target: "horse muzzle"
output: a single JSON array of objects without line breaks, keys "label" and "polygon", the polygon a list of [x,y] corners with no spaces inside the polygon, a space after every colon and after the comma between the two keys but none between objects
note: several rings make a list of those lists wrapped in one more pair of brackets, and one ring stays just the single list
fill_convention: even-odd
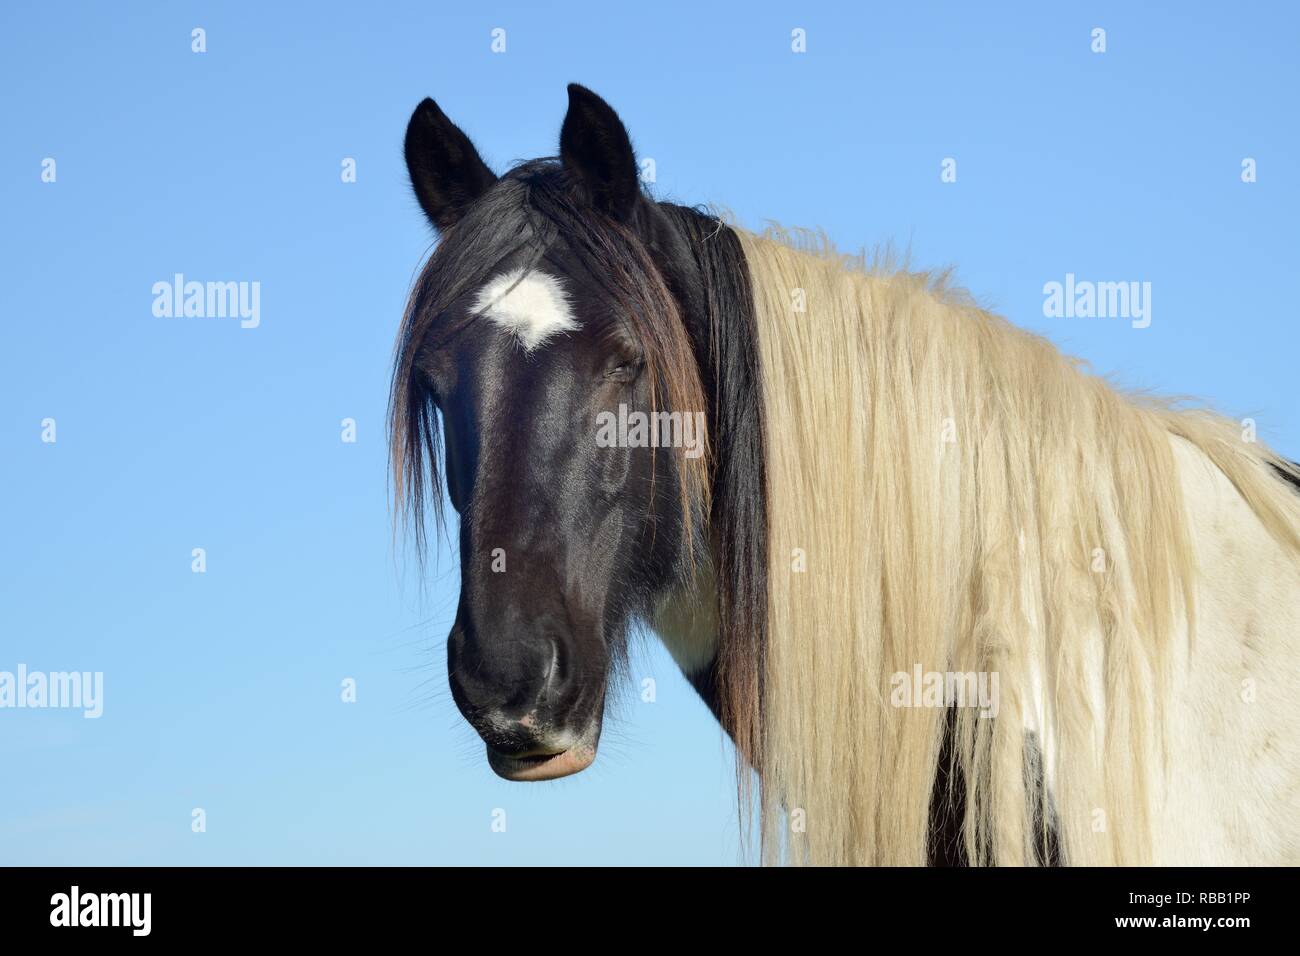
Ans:
[{"label": "horse muzzle", "polygon": [[459,625],[453,630],[448,643],[448,668],[452,697],[463,715],[485,743],[489,765],[500,776],[508,780],[533,781],[554,779],[580,772],[594,761],[601,729],[605,674],[569,666],[575,651],[561,636],[517,634],[509,640],[481,641],[476,633]]},{"label": "horse muzzle", "polygon": [[552,780],[575,774],[589,767],[595,760],[599,735],[599,722],[595,721],[587,731],[576,737],[570,734],[544,735],[529,749],[512,753],[500,751],[489,743],[486,747],[489,766],[499,776],[510,781],[529,782]]}]

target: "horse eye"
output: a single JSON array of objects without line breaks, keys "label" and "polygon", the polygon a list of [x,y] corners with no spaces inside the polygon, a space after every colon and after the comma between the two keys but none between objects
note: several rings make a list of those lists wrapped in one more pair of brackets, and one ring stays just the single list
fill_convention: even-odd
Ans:
[{"label": "horse eye", "polygon": [[644,365],[643,359],[625,359],[610,367],[606,373],[606,378],[621,382],[630,382],[636,379]]}]

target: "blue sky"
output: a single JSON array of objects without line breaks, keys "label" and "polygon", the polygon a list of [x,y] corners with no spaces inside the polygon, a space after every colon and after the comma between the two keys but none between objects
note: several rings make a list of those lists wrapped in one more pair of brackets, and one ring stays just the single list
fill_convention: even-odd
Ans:
[{"label": "blue sky", "polygon": [[[822,226],[845,250],[894,240],[923,267],[950,265],[979,300],[1127,384],[1201,397],[1230,414],[1254,416],[1262,438],[1300,458],[1300,407],[1294,391],[1300,163],[1294,114],[1300,15],[1285,4],[723,4],[316,4],[195,3],[64,4],[6,5],[0,15],[2,346],[0,350],[0,669],[103,671],[104,716],[92,721],[71,710],[0,710],[0,863],[659,863],[730,864],[739,860],[730,751],[706,710],[653,642],[639,652],[632,674],[658,680],[653,705],[628,695],[591,771],[550,785],[516,786],[494,778],[446,692],[442,644],[455,599],[455,564],[444,555],[426,586],[390,536],[383,425],[391,347],[407,289],[431,238],[407,186],[400,142],[411,109],[431,94],[496,167],[555,151],[569,81],[588,84],[621,111],[641,156],[654,158],[660,197],[723,205],[742,223]],[[1043,284],[1066,277],[1152,283],[1151,324],[1043,316]],[[151,287],[174,276],[261,283],[260,322],[155,317]],[[343,678],[357,681],[357,703],[339,701]],[[191,52],[192,28],[206,29],[207,53]],[[340,441],[341,419],[356,419],[357,442]],[[957,160],[957,182],[940,182],[943,159]],[[206,549],[207,572],[191,573],[194,547]],[[807,53],[791,52],[793,29],[806,30]],[[193,808],[206,810],[206,833],[191,832]],[[56,419],[57,442],[41,441],[43,419]],[[505,29],[506,52],[491,52],[492,29]],[[1106,52],[1090,51],[1095,27],[1106,29]],[[1246,157],[1256,160],[1257,182],[1241,182]],[[339,178],[347,157],[356,160],[357,182]],[[56,181],[42,182],[44,159],[56,160]],[[506,832],[491,830],[495,809],[506,810]]]}]

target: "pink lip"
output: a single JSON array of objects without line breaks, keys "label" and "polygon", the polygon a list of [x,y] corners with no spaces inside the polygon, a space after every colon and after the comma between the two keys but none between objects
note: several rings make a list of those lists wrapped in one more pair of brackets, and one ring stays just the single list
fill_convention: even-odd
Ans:
[{"label": "pink lip", "polygon": [[587,768],[594,762],[596,751],[594,746],[580,743],[562,752],[517,758],[503,755],[487,748],[488,763],[496,774],[507,780],[525,782],[552,780],[575,774]]}]

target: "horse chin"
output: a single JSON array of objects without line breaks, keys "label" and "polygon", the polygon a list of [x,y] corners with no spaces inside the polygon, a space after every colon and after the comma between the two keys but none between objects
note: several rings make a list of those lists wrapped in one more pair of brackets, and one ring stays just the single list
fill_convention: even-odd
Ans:
[{"label": "horse chin", "polygon": [[489,766],[499,776],[507,780],[521,782],[532,782],[553,780],[579,773],[591,765],[595,760],[600,729],[598,722],[586,731],[578,741],[562,750],[550,751],[540,749],[536,752],[517,755],[506,755],[495,750],[489,745],[486,749]]}]

